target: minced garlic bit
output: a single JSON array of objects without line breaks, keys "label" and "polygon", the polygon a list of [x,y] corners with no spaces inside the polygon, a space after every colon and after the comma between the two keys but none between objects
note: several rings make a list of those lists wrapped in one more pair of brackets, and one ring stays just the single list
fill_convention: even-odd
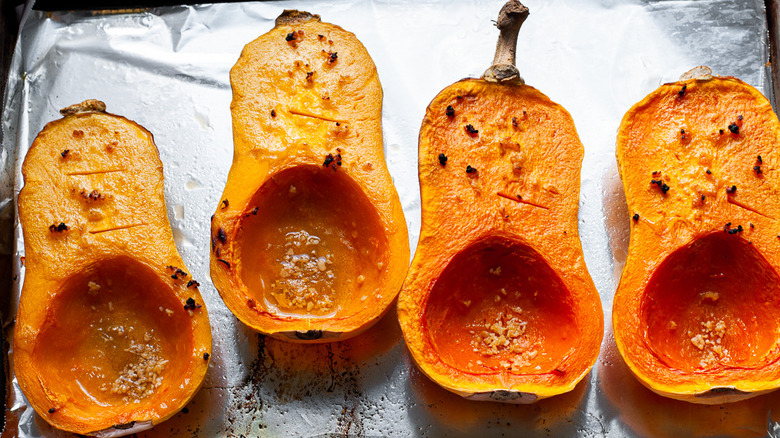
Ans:
[{"label": "minced garlic bit", "polygon": [[700,362],[700,367],[705,367],[724,357],[729,352],[722,345],[722,340],[726,333],[726,324],[722,319],[716,322],[712,319],[701,323],[701,333],[694,334],[691,330],[688,333],[691,342],[696,348],[704,353],[704,356]]},{"label": "minced garlic bit", "polygon": [[[150,396],[161,386],[163,378],[162,373],[168,361],[163,359],[159,356],[157,347],[148,343],[138,343],[133,340],[125,351],[136,356],[136,361],[125,365],[119,376],[113,383],[101,385],[101,390],[108,391],[114,394],[123,395],[123,403],[139,403],[143,399]],[[152,339],[147,332],[145,339]]]},{"label": "minced garlic bit", "polygon": [[716,302],[719,298],[719,293],[717,292],[708,291],[702,294],[702,300],[704,301],[708,301]]},{"label": "minced garlic bit", "polygon": [[88,289],[89,287],[88,294],[92,296],[93,296],[97,295],[101,286],[93,281],[89,281],[88,284]]},{"label": "minced garlic bit", "polygon": [[502,267],[498,266],[497,267],[489,269],[489,273],[493,275],[500,276],[501,274],[501,268]]},{"label": "minced garlic bit", "polygon": [[[280,306],[308,311],[329,311],[333,305],[332,293],[334,294],[333,284],[335,276],[331,268],[333,255],[326,251],[320,239],[303,231],[288,233],[285,238],[285,255],[281,262],[282,268],[279,275],[279,279],[272,283],[272,294]],[[318,250],[323,254],[319,255]]]},{"label": "minced garlic bit", "polygon": [[121,336],[120,337],[125,335],[125,327],[121,325],[117,325],[117,326],[110,327],[109,330],[112,331],[116,332],[117,336]]},{"label": "minced garlic bit", "polygon": [[523,321],[520,317],[522,309],[516,306],[509,309],[496,317],[495,321],[485,321],[481,330],[472,330],[473,336],[471,343],[473,351],[484,356],[495,356],[501,354],[509,353],[513,356],[507,360],[501,360],[500,365],[507,370],[517,371],[524,367],[529,366],[538,353],[536,349],[531,346],[526,336],[527,321]]}]

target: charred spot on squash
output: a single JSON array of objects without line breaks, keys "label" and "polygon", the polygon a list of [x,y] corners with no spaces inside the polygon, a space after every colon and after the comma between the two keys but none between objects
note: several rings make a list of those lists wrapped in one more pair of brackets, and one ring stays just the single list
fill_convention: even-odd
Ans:
[{"label": "charred spot on squash", "polygon": [[177,267],[172,266],[168,266],[168,270],[172,271],[171,278],[175,280],[182,279],[188,276],[188,273],[181,269]]},{"label": "charred spot on squash", "polygon": [[496,401],[504,402],[511,401],[517,401],[522,400],[526,403],[531,403],[537,400],[538,396],[532,393],[526,393],[518,391],[499,390],[490,392],[490,399]]},{"label": "charred spot on squash", "polygon": [[651,179],[651,184],[657,186],[663,194],[666,194],[670,189],[670,187],[662,180],[658,179],[658,180],[654,179],[652,181]]},{"label": "charred spot on squash", "polygon": [[197,303],[196,302],[192,297],[188,297],[190,298],[187,298],[185,303],[183,307],[185,311],[191,311],[196,310],[201,308],[201,305]]},{"label": "charred spot on squash", "polygon": [[467,399],[477,401],[489,401],[504,402],[522,404],[527,404],[532,403],[538,400],[538,395],[531,393],[527,393],[519,391],[505,390],[494,390],[496,391],[484,392],[478,392],[466,397]]},{"label": "charred spot on squash", "polygon": [[285,41],[293,48],[297,48],[298,42],[303,40],[305,34],[303,30],[297,30],[287,34],[285,37]]},{"label": "charred spot on squash", "polygon": [[323,334],[322,330],[311,329],[307,331],[296,331],[295,334],[297,338],[308,341],[315,340],[322,338]]},{"label": "charred spot on squash", "polygon": [[[342,158],[341,151],[338,147],[335,154],[331,153],[327,154],[323,163],[323,167],[327,167],[331,166],[335,172],[337,170],[337,166],[340,167],[342,166]],[[340,122],[336,122],[336,126],[340,126]]]},{"label": "charred spot on squash", "polygon": [[726,396],[737,396],[748,395],[749,393],[737,389],[732,387],[718,387],[710,389],[709,391],[700,394],[696,394],[696,398],[720,398]]},{"label": "charred spot on squash", "polygon": [[61,233],[65,231],[69,230],[69,227],[63,222],[58,223],[60,224],[53,224],[49,226],[49,231],[52,233]]},{"label": "charred spot on squash", "polygon": [[490,399],[497,401],[503,401],[501,402],[511,401],[515,401],[524,397],[522,392],[515,391],[499,390],[490,392]]},{"label": "charred spot on squash", "polygon": [[493,237],[474,243],[453,257],[436,281],[424,306],[423,325],[426,334],[442,362],[453,368],[469,374],[501,373],[526,374],[549,374],[565,360],[577,345],[578,328],[572,309],[571,295],[560,278],[536,250],[524,244],[497,237]]},{"label": "charred spot on squash", "polygon": [[734,238],[722,233],[713,233],[700,238],[670,254],[655,270],[642,297],[640,320],[647,337],[647,344],[662,361],[671,367],[688,372],[729,368],[753,368],[780,359],[777,336],[780,329],[780,277],[759,252],[745,240]]},{"label": "charred spot on squash", "polygon": [[125,430],[130,429],[134,426],[136,422],[135,421],[131,421],[131,422],[123,424],[117,424],[113,426],[113,428],[121,430]]},{"label": "charred spot on squash", "polygon": [[166,284],[148,267],[127,257],[120,257],[94,264],[71,276],[55,291],[46,311],[46,318],[34,342],[32,358],[39,379],[53,391],[65,394],[73,394],[60,409],[85,409],[112,406],[123,406],[131,402],[139,407],[156,405],[154,394],[162,393],[180,385],[186,377],[188,366],[188,352],[193,346],[187,328],[191,323],[183,312],[161,313],[161,309],[177,307],[177,302],[170,285]]},{"label": "charred spot on squash", "polygon": [[87,191],[86,189],[82,189],[78,194],[83,198],[85,202],[89,203],[106,200],[106,196],[102,193],[100,193],[96,188],[91,191]]},{"label": "charred spot on squash", "polygon": [[483,392],[476,392],[465,397],[466,399],[476,401],[490,401],[520,404],[530,404],[538,401],[540,397],[537,394],[512,390],[493,390],[495,391]]},{"label": "charred spot on squash", "polygon": [[387,240],[377,213],[357,184],[346,173],[332,173],[318,166],[302,165],[281,171],[261,186],[249,204],[262,206],[264,214],[245,216],[241,219],[237,241],[237,257],[242,260],[239,276],[247,287],[256,306],[277,316],[298,315],[327,317],[352,315],[372,302],[374,291],[363,284],[381,284],[386,274]]}]

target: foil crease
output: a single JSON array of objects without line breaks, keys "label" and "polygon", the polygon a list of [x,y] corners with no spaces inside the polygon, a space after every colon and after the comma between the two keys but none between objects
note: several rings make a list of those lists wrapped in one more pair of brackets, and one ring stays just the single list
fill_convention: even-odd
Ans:
[{"label": "foil crease", "polygon": [[[385,154],[406,214],[412,248],[418,243],[420,204],[417,176],[417,136],[426,105],[442,88],[462,78],[479,76],[490,65],[498,33],[493,24],[503,1],[455,1],[351,0],[244,3],[169,7],[113,13],[109,11],[29,13],[22,27],[7,86],[2,123],[0,221],[12,221],[16,196],[23,183],[19,169],[27,149],[44,124],[59,117],[59,109],[92,97],[105,101],[109,110],[138,122],[154,133],[164,166],[168,212],[179,251],[200,286],[211,315],[214,350],[206,382],[186,410],[140,436],[389,436],[626,436],[763,435],[778,430],[780,393],[720,407],[704,407],[665,399],[646,390],[629,373],[616,350],[610,327],[612,300],[626,254],[629,221],[614,158],[615,133],[625,111],[652,90],[700,64],[712,67],[715,74],[737,76],[766,94],[771,92],[765,14],[762,0],[659,1],[643,0],[526,0],[531,13],[519,35],[518,66],[523,78],[571,112],[585,149],[580,200],[580,232],[588,268],[601,295],[607,327],[602,352],[590,375],[571,393],[526,406],[467,401],[438,387],[417,370],[404,346],[394,310],[364,334],[348,341],[321,345],[295,345],[260,336],[236,320],[222,302],[208,275],[208,223],[225,183],[232,156],[229,72],[245,44],[270,29],[282,9],[305,9],[356,34],[375,61],[385,94],[383,116]],[[8,385],[7,428],[2,436],[65,437],[32,412],[12,375]],[[2,320],[7,343],[12,341],[14,316],[24,275],[22,235],[17,222],[12,236],[0,236],[0,253],[14,256],[13,292]]]}]

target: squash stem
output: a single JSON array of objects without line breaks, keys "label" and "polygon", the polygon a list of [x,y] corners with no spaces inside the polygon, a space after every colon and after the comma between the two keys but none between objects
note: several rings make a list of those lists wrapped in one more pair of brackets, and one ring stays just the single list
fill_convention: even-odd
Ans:
[{"label": "squash stem", "polygon": [[69,106],[60,110],[61,115],[66,116],[70,115],[97,112],[106,113],[106,106],[104,102],[94,99],[90,99],[83,102]]},{"label": "squash stem", "polygon": [[275,21],[275,26],[294,25],[309,21],[320,21],[320,16],[315,14],[310,13],[305,11],[291,10],[284,10],[282,14],[277,17]]},{"label": "squash stem", "polygon": [[712,71],[709,67],[705,66],[698,66],[690,70],[680,76],[679,81],[684,81],[692,79],[705,80],[712,79]]},{"label": "squash stem", "polygon": [[486,70],[482,77],[483,81],[498,82],[524,83],[515,65],[516,59],[516,50],[518,33],[523,23],[529,14],[529,10],[517,0],[510,0],[502,7],[495,25],[499,29],[500,33],[492,66]]}]

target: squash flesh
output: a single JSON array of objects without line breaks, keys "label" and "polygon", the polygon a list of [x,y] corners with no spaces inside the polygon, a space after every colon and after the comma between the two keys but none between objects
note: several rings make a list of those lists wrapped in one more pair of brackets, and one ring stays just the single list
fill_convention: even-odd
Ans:
[{"label": "squash flesh", "polygon": [[[234,157],[221,203],[212,220],[211,276],[226,305],[241,321],[258,331],[281,339],[302,342],[325,342],[357,335],[382,316],[395,299],[408,266],[409,254],[408,235],[400,202],[384,162],[381,125],[382,91],[373,61],[355,36],[334,25],[321,22],[316,15],[288,10],[279,17],[275,28],[248,44],[231,72]],[[311,276],[290,277],[282,274],[291,232],[303,232],[320,240],[315,250],[317,258],[332,256],[324,271],[310,267]],[[289,198],[289,186],[294,186],[300,196]],[[284,288],[302,291],[288,295]],[[272,249],[270,254],[263,254],[260,248]],[[290,256],[304,256],[294,249]],[[274,186],[282,178],[284,188]],[[309,199],[304,204],[294,199]]]},{"label": "squash flesh", "polygon": [[[777,158],[776,145],[780,139],[780,124],[766,99],[758,91],[735,78],[717,77],[707,80],[691,79],[661,86],[626,113],[618,134],[617,157],[630,214],[639,218],[632,225],[628,256],[613,305],[613,324],[617,346],[629,367],[644,385],[663,395],[700,404],[740,400],[780,386],[780,346],[777,342],[778,289],[777,186],[773,173]],[[689,309],[683,317],[681,310],[670,310],[670,301]],[[669,187],[665,194],[652,180],[661,181]],[[676,274],[674,264],[688,272]]]},{"label": "squash flesh", "polygon": [[[14,370],[24,395],[39,415],[58,429],[85,434],[129,434],[154,425],[177,413],[193,396],[205,377],[212,342],[208,315],[202,299],[177,252],[165,208],[162,167],[151,133],[127,119],[104,112],[105,106],[95,100],[76,105],[79,110],[49,124],[39,133],[28,152],[21,170],[26,181],[17,201],[25,242],[25,276],[14,333]],[[140,363],[159,366],[147,393],[134,392],[130,404],[123,399],[131,394],[129,390],[111,391],[112,385]],[[143,360],[125,350],[150,352]],[[184,307],[190,298],[198,307],[188,311]]]},{"label": "squash flesh", "polygon": [[[599,298],[585,266],[578,234],[577,213],[582,147],[568,113],[532,87],[465,79],[446,88],[430,103],[420,132],[419,164],[422,205],[422,227],[418,247],[399,301],[399,318],[409,350],[422,371],[441,386],[464,397],[526,403],[569,391],[587,374],[597,357],[603,330],[603,318]],[[505,315],[511,311],[506,301],[490,303],[497,291],[490,286],[517,288],[538,286],[538,295],[550,301],[537,307],[533,302],[533,290],[517,303],[531,318],[527,321],[528,332],[515,342],[524,348],[515,372],[500,363],[512,360],[506,351],[496,355],[474,354],[470,324],[483,321],[450,309],[449,293],[460,293],[480,309],[493,305],[487,316]],[[507,280],[483,281],[500,258]],[[538,278],[517,278],[534,270]],[[504,252],[509,254],[503,257],[485,255]],[[447,115],[448,107],[453,108],[453,116]],[[448,159],[441,165],[440,154]],[[545,343],[540,349],[530,346]],[[442,334],[440,328],[454,333]],[[526,299],[532,300],[523,308]]]}]

